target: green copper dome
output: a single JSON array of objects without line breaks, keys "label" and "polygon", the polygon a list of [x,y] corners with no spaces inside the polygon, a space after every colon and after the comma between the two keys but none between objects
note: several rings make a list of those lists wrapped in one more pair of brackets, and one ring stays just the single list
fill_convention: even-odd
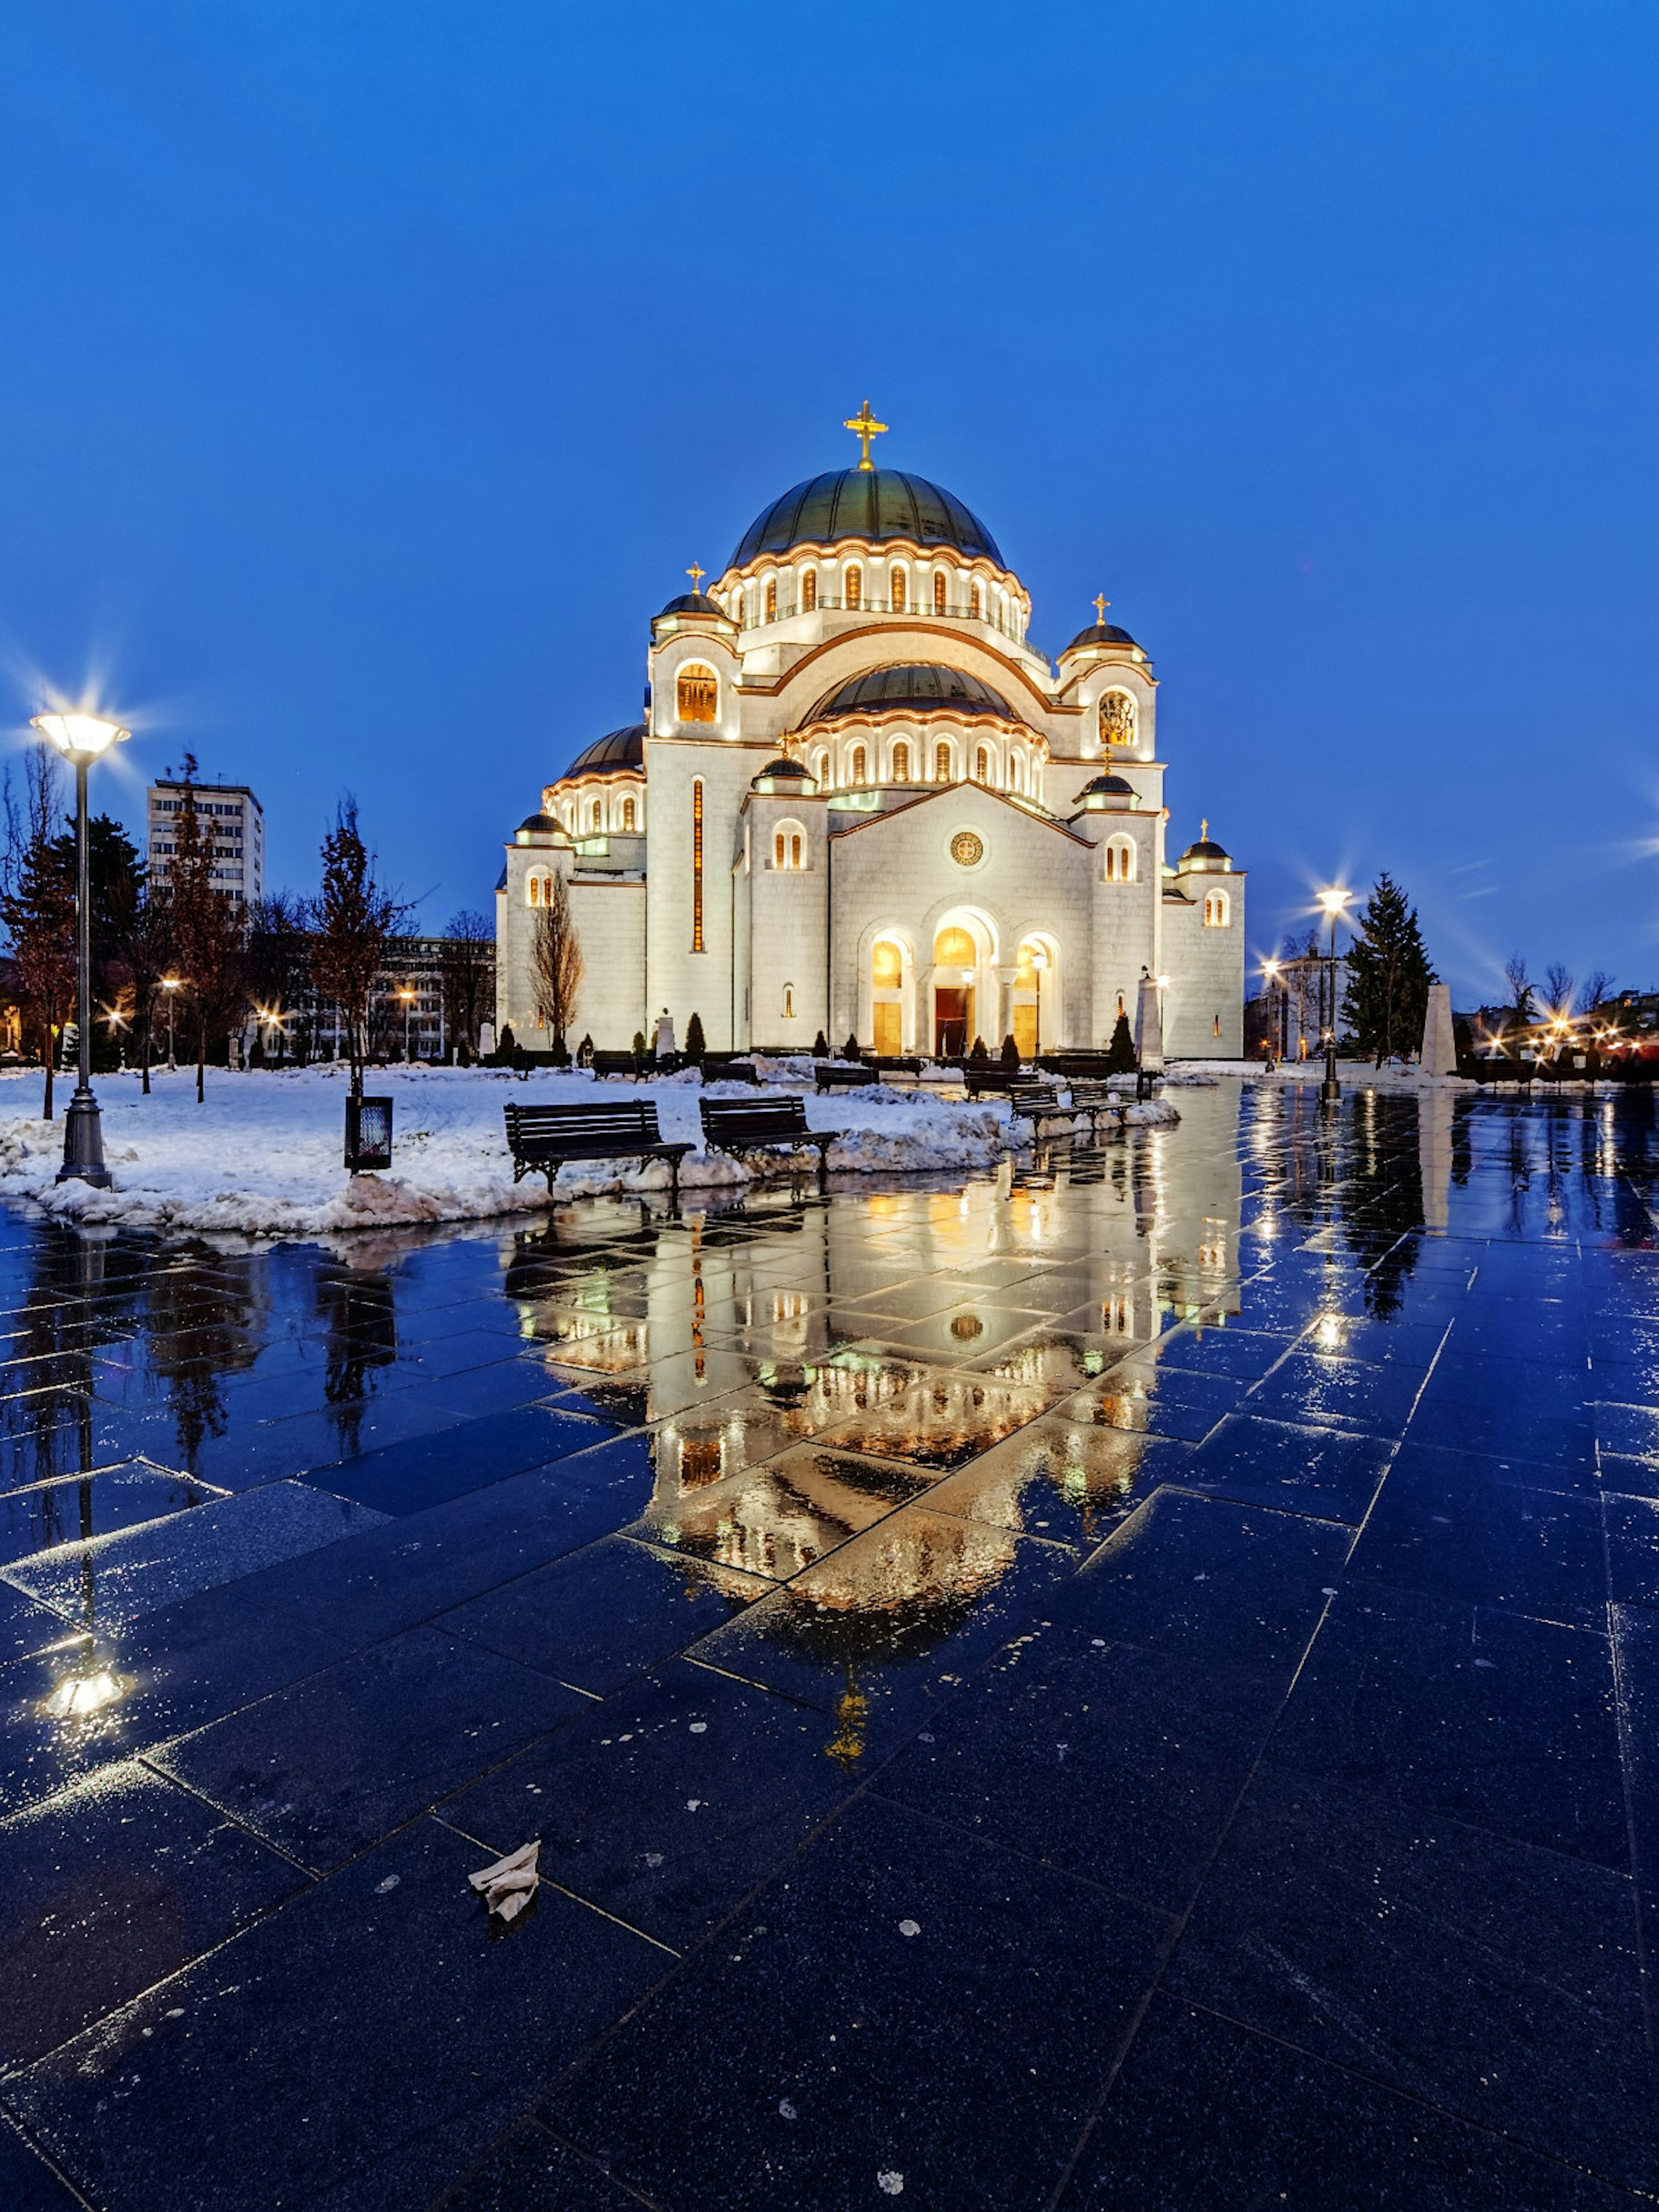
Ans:
[{"label": "green copper dome", "polygon": [[749,528],[728,565],[740,568],[764,553],[783,553],[797,544],[858,538],[873,542],[906,538],[926,549],[935,545],[958,552],[967,558],[985,557],[1000,568],[1006,566],[993,537],[979,519],[951,493],[918,476],[888,469],[854,467],[817,476],[794,486],[773,502]]}]

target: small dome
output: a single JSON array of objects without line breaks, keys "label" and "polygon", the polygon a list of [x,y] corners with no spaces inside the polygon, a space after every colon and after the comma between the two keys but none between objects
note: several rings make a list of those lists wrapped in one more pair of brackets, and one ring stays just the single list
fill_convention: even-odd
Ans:
[{"label": "small dome", "polygon": [[1206,866],[1218,864],[1231,867],[1231,856],[1225,848],[1206,836],[1188,848],[1182,856],[1182,867],[1190,866]]},{"label": "small dome", "polygon": [[660,610],[656,620],[669,617],[700,617],[718,620],[735,628],[723,609],[710,596],[697,592],[678,595]]},{"label": "small dome", "polygon": [[532,834],[562,834],[562,826],[556,816],[544,811],[538,811],[526,817],[518,827],[515,836],[519,840],[524,840]]},{"label": "small dome", "polygon": [[805,479],[776,499],[757,518],[732,555],[730,567],[741,568],[765,552],[781,553],[802,543],[828,544],[842,538],[858,538],[874,542],[902,538],[927,549],[936,545],[953,549],[969,559],[985,557],[1001,568],[1006,565],[994,538],[978,518],[951,494],[926,479],[896,470],[853,467]]},{"label": "small dome", "polygon": [[586,746],[566,769],[564,780],[582,775],[642,769],[647,726],[642,722],[611,732]]},{"label": "small dome", "polygon": [[1077,796],[1077,804],[1086,807],[1099,808],[1115,802],[1127,802],[1132,805],[1137,803],[1138,796],[1133,787],[1122,777],[1113,774],[1103,774],[1093,778]]},{"label": "small dome", "polygon": [[1091,646],[1118,645],[1137,647],[1137,641],[1125,630],[1115,625],[1099,623],[1081,631],[1073,638],[1063,651],[1066,653]]},{"label": "small dome", "polygon": [[809,769],[800,761],[780,756],[765,765],[753,781],[755,784],[789,781],[803,783],[814,781]]},{"label": "small dome", "polygon": [[938,664],[893,665],[866,672],[842,685],[819,702],[807,720],[814,722],[857,712],[873,714],[896,712],[951,711],[965,715],[988,714],[1012,722],[1019,719],[1000,694],[972,675]]}]

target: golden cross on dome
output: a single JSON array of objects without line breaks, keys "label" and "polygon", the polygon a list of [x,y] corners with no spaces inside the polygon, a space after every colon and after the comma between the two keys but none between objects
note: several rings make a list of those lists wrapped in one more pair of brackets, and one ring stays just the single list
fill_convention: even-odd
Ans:
[{"label": "golden cross on dome", "polygon": [[702,578],[708,573],[702,569],[695,562],[685,572],[692,580],[694,594],[699,592]]},{"label": "golden cross on dome", "polygon": [[862,404],[860,416],[845,420],[843,426],[859,436],[861,443],[861,458],[858,467],[861,471],[873,472],[874,465],[870,458],[870,446],[872,436],[887,432],[890,426],[873,418],[867,398]]},{"label": "golden cross on dome", "polygon": [[1097,626],[1103,626],[1104,614],[1106,609],[1111,603],[1101,594],[1097,594],[1092,603],[1096,608],[1097,616]]},{"label": "golden cross on dome", "polygon": [[1200,842],[1207,842],[1208,825],[1207,817],[1203,817],[1200,823]]}]

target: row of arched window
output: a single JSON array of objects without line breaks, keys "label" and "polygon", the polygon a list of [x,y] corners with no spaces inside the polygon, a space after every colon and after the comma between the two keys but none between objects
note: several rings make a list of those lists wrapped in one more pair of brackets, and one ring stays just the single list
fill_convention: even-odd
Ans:
[{"label": "row of arched window", "polygon": [[1223,927],[1230,926],[1230,896],[1225,890],[1216,890],[1206,893],[1203,904],[1203,926],[1209,927]]},{"label": "row of arched window", "polygon": [[556,799],[552,810],[562,825],[571,836],[583,837],[613,832],[623,835],[637,834],[641,825],[640,801],[635,793],[576,793]]},{"label": "row of arched window", "polygon": [[952,782],[964,778],[1034,799],[1041,797],[1041,765],[1029,748],[1012,744],[1006,748],[988,743],[962,739],[959,766],[958,740],[940,738],[932,743],[930,775],[928,748],[924,739],[899,738],[890,743],[886,775],[881,775],[879,749],[864,739],[816,747],[809,760],[813,777],[822,789],[862,789],[878,781],[896,784]]},{"label": "row of arched window", "polygon": [[1024,638],[1025,615],[1021,602],[1000,585],[941,567],[917,568],[904,560],[884,563],[857,558],[837,567],[810,563],[733,586],[725,598],[725,611],[744,629],[837,605],[846,611],[931,612],[936,616],[988,621],[1011,637]]}]

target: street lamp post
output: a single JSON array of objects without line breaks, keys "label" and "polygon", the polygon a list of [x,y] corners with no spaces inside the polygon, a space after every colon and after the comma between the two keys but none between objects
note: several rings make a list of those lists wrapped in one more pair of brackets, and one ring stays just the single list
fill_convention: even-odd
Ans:
[{"label": "street lamp post", "polygon": [[175,977],[166,977],[161,980],[161,987],[166,994],[168,1018],[168,1050],[167,1065],[168,1072],[176,1072],[176,1062],[174,1054],[174,1012],[177,994],[181,987],[181,979]]},{"label": "street lamp post", "polygon": [[77,1085],[66,1114],[64,1161],[57,1180],[81,1180],[96,1187],[108,1187],[112,1179],[104,1160],[100,1111],[90,1082],[91,1032],[90,940],[88,772],[91,763],[131,734],[123,726],[100,717],[82,713],[51,713],[32,717],[32,726],[53,744],[75,769],[76,790]]},{"label": "street lamp post", "polygon": [[1287,994],[1279,983],[1280,963],[1277,958],[1267,957],[1261,963],[1274,1006],[1273,1024],[1275,1044],[1275,1058],[1281,1060],[1285,1055],[1285,1042],[1284,1014]]},{"label": "street lamp post", "polygon": [[411,1027],[412,1015],[416,997],[414,990],[407,986],[399,989],[397,995],[403,1000],[405,1011],[405,1064],[412,1062]]},{"label": "street lamp post", "polygon": [[1340,1096],[1336,1062],[1336,1017],[1335,941],[1337,921],[1352,895],[1346,890],[1334,888],[1320,892],[1320,902],[1331,923],[1328,960],[1328,1024],[1326,1034],[1326,1073],[1319,1092],[1322,1103],[1335,1103]]}]

